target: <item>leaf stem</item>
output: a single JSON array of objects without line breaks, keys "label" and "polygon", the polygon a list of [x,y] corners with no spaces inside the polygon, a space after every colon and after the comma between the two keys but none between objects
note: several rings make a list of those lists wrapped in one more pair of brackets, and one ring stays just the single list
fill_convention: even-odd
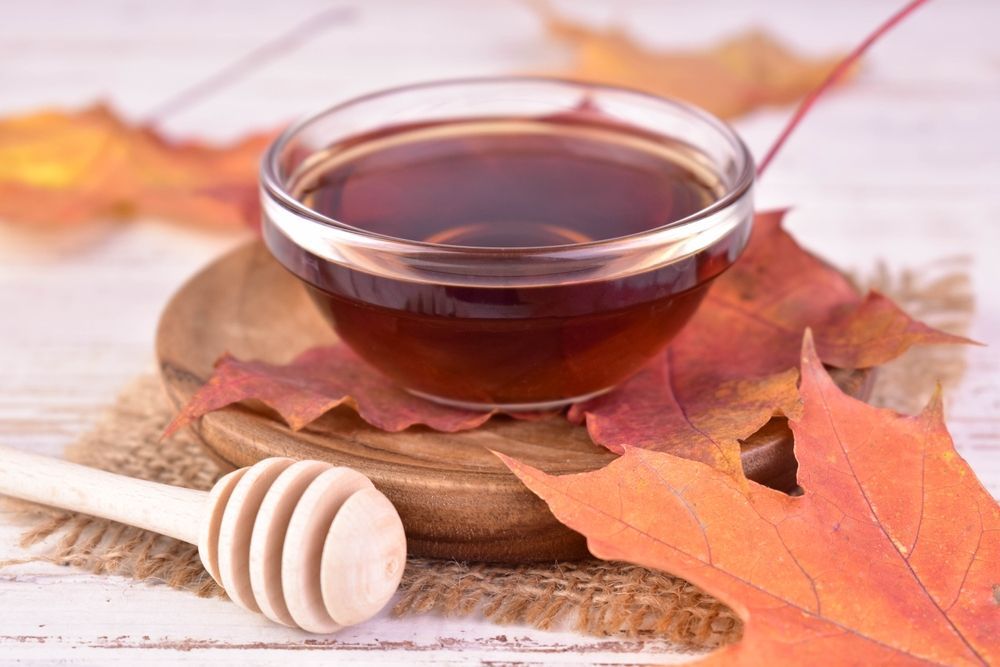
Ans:
[{"label": "leaf stem", "polygon": [[757,177],[760,178],[788,138],[820,97],[843,77],[869,48],[928,0],[912,0],[892,15],[838,63],[823,82],[811,92],[804,99],[757,167]]}]

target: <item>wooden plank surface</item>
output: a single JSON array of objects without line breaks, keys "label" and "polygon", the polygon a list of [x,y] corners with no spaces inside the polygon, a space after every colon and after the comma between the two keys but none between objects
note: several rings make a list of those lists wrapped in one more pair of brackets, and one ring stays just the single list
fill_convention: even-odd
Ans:
[{"label": "wooden plank surface", "polygon": [[[978,303],[972,336],[993,346],[968,351],[969,373],[948,398],[948,422],[959,448],[994,494],[1000,495],[1000,275],[1000,131],[1000,43],[994,39],[1000,5],[988,0],[933,2],[875,51],[853,86],[828,99],[789,145],[759,188],[760,205],[796,205],[789,224],[800,239],[844,267],[865,270],[881,259],[896,269],[959,254],[972,276]],[[478,620],[382,618],[331,638],[317,639],[267,624],[227,603],[33,563],[0,570],[0,663],[21,660],[74,663],[197,662],[329,661],[352,662],[462,664],[482,661],[563,664],[683,660],[666,646],[497,626]],[[133,225],[106,225],[68,234],[37,235],[0,227],[0,441],[54,455],[88,427],[131,375],[152,367],[152,339],[157,315],[170,292],[199,266],[242,240],[234,236],[173,227],[148,219]],[[192,0],[156,4],[125,0],[68,3],[47,0],[6,4],[0,12],[0,113],[107,98],[131,117],[140,118],[179,90],[330,4],[313,1],[281,3]],[[515,72],[558,62],[559,52],[545,43],[531,15],[515,2],[342,2],[348,12],[309,42],[273,61],[219,94],[166,120],[168,131],[223,139],[273,124],[364,91],[413,80],[460,75]],[[573,13],[596,23],[620,19],[651,43],[697,45],[750,25],[765,26],[808,53],[848,48],[898,2],[852,0],[827,6],[789,1],[676,2],[566,3]],[[758,155],[780,126],[788,110],[758,112],[737,125]],[[17,556],[17,528],[7,514],[0,514],[0,559]]]}]

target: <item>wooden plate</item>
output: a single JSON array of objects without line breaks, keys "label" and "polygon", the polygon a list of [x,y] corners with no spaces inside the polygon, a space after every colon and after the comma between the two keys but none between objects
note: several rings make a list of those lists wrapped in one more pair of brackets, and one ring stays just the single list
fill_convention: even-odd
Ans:
[{"label": "wooden plate", "polygon": [[[294,432],[265,407],[241,404],[206,415],[194,427],[204,442],[223,461],[243,467],[271,455],[318,459],[355,468],[369,476],[396,506],[404,522],[410,554],[451,559],[514,562],[580,558],[587,555],[583,538],[557,522],[542,501],[529,492],[487,449],[499,450],[553,474],[589,471],[606,465],[615,455],[590,442],[584,429],[559,418],[530,422],[499,418],[473,431],[447,435],[419,427],[392,435],[370,427],[348,408],[338,408],[302,431]],[[301,285],[276,262],[259,242],[234,250],[196,275],[173,297],[162,316],[157,337],[157,351],[163,382],[174,405],[180,407],[209,377],[214,361],[226,350],[239,357],[284,363],[306,348],[335,340],[330,328],[314,308]],[[743,464],[750,478],[784,490],[795,486],[795,467],[791,435],[784,420],[775,419],[744,445]],[[845,383],[856,394],[866,385],[861,373],[845,377]]]}]

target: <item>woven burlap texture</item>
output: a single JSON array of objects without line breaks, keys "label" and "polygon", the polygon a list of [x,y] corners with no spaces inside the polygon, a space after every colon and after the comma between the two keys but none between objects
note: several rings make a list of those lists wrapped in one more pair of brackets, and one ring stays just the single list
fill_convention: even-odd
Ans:
[{"label": "woven burlap texture", "polygon": [[[509,566],[410,558],[394,610],[399,615],[434,612],[457,615],[481,614],[498,623],[528,623],[543,629],[566,624],[584,633],[668,639],[680,647],[706,649],[737,640],[742,630],[741,623],[727,607],[682,579],[628,564],[597,561]],[[203,596],[225,595],[202,567],[195,546],[101,519],[21,503],[18,510],[28,526],[21,543],[28,553],[20,562],[44,560],[97,573],[121,575],[142,581],[159,582]],[[133,381],[92,431],[66,450],[68,459],[130,476],[205,490],[224,472],[189,431],[162,442],[159,438],[172,413],[156,377],[145,374]],[[908,311],[931,324],[956,333],[966,333],[973,308],[968,278],[960,270],[961,260],[950,260],[893,276],[882,268],[862,281],[890,294]],[[872,401],[908,413],[920,408],[939,381],[946,386],[955,383],[964,371],[963,351],[954,345],[917,349],[880,370]]]}]

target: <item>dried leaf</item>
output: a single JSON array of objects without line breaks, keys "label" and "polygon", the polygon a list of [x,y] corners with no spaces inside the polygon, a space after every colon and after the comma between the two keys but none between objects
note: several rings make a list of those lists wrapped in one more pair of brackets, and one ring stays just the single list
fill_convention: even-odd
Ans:
[{"label": "dried leaf", "polygon": [[794,54],[766,34],[754,31],[737,36],[705,51],[658,51],[642,45],[621,29],[596,29],[568,19],[554,12],[546,3],[532,3],[545,22],[549,34],[555,39],[569,45],[573,51],[573,62],[561,75],[585,80],[638,88],[660,95],[686,100],[723,117],[734,117],[763,106],[788,104],[801,98],[818,86],[839,61],[840,57],[809,59]]},{"label": "dried leaf", "polygon": [[723,664],[985,664],[1000,660],[1000,606],[995,595],[1000,583],[1000,509],[956,452],[945,428],[938,398],[920,415],[911,417],[872,407],[844,395],[829,378],[807,336],[802,359],[802,416],[792,421],[803,496],[792,497],[701,464],[664,453],[627,447],[623,456],[596,472],[554,477],[498,454],[512,471],[547,504],[559,520],[586,536],[591,553],[603,559],[627,561],[682,576],[729,604],[746,623],[743,640],[710,657],[709,662]]},{"label": "dried leaf", "polygon": [[230,146],[216,148],[194,142],[178,143],[169,141],[150,129],[130,126],[105,107],[97,106],[74,113],[42,112],[0,120],[0,220],[53,224],[73,224],[99,219],[132,217],[142,215],[207,225],[256,226],[258,222],[258,197],[256,179],[259,159],[271,135],[252,135]]},{"label": "dried leaf", "polygon": [[821,356],[826,363],[843,368],[864,368],[887,362],[915,344],[971,342],[936,330],[911,319],[883,295],[872,294],[863,300],[843,274],[800,247],[781,226],[784,211],[757,214],[753,234],[743,257],[718,280],[697,313],[662,356],[615,391],[571,408],[569,418],[578,422],[585,421],[592,439],[618,453],[627,445],[666,451],[732,471],[740,470],[739,440],[748,437],[777,413],[792,416],[797,412],[798,394],[796,388],[799,341],[807,327],[813,327]]},{"label": "dried leaf", "polygon": [[798,411],[797,379],[799,374],[795,369],[758,379],[718,381],[711,370],[678,380],[690,366],[669,350],[617,389],[603,396],[572,406],[568,414],[569,419],[577,423],[585,422],[592,440],[619,454],[629,447],[671,452],[676,455],[709,464],[731,473],[741,470],[740,441],[763,427],[776,413],[792,415]]},{"label": "dried leaf", "polygon": [[678,355],[725,354],[726,363],[720,371],[732,379],[768,375],[797,365],[799,343],[806,327],[814,328],[817,348],[825,363],[841,368],[868,368],[887,362],[914,344],[969,343],[968,339],[943,333],[911,319],[885,296],[873,292],[862,299],[848,279],[834,267],[802,248],[781,226],[785,211],[774,211],[757,214],[751,240],[743,256],[716,283],[690,325],[681,332],[674,346]]},{"label": "dried leaf", "polygon": [[341,344],[310,349],[286,365],[276,365],[258,361],[241,361],[226,354],[219,360],[208,383],[199,389],[164,432],[165,437],[204,414],[244,400],[257,399],[277,411],[292,429],[298,430],[341,404],[351,405],[365,421],[382,430],[396,432],[418,424],[423,424],[440,431],[451,432],[473,428],[488,420],[493,413],[451,408],[417,397],[396,386],[365,363],[345,346]]}]

